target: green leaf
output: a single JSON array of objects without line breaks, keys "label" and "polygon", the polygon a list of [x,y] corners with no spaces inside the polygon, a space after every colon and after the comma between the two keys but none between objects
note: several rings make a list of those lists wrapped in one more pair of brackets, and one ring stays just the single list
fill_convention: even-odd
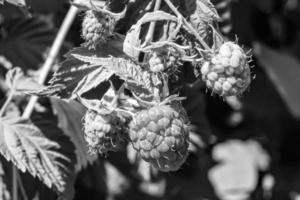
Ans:
[{"label": "green leaf", "polygon": [[[64,192],[69,186],[67,182],[73,174],[74,164],[74,155],[73,150],[74,148],[72,144],[50,120],[41,119],[35,120],[36,126],[29,120],[22,118],[0,118],[0,152],[8,161],[12,161],[22,172],[28,171],[32,176],[37,177],[46,185],[50,188],[52,187],[59,192]],[[47,137],[43,132],[41,131],[47,132]]]},{"label": "green leaf", "polygon": [[299,79],[300,75],[300,64],[298,60],[286,52],[281,51],[277,51],[257,42],[254,46],[254,53],[257,58],[259,63],[265,70],[267,74],[275,86],[282,98],[285,102],[289,110],[294,117],[300,118],[300,92],[299,94],[300,88],[300,83]]},{"label": "green leaf", "polygon": [[[210,29],[211,27],[214,23],[215,22],[219,20],[219,16],[217,12],[212,3],[208,0],[196,0],[196,8],[195,8],[193,13],[190,14],[190,21],[193,26],[197,30],[199,35],[206,41],[208,40],[207,36],[211,33]],[[191,6],[194,4],[188,4]],[[188,1],[190,0],[185,0]],[[192,10],[194,9],[189,9]]]},{"label": "green leaf", "polygon": [[153,12],[149,12],[139,19],[137,23],[131,26],[130,30],[127,32],[126,37],[124,41],[123,50],[125,54],[126,54],[133,59],[133,60],[138,61],[140,52],[141,44],[141,40],[142,34],[141,36],[142,25],[154,21],[171,21],[177,23],[177,18],[174,16],[170,14],[163,11],[155,11]]},{"label": "green leaf", "polygon": [[22,68],[17,67],[8,71],[6,75],[6,83],[10,90],[19,93],[29,93],[37,90],[41,90],[43,87],[30,77],[26,77],[21,69]]},{"label": "green leaf", "polygon": [[[26,4],[25,0],[4,0],[7,2],[14,5],[21,7],[25,7],[26,5]],[[3,2],[4,1],[0,2],[3,3]]]},{"label": "green leaf", "polygon": [[112,57],[108,58],[102,58],[82,56],[77,54],[72,54],[75,58],[83,62],[85,62],[91,64],[89,65],[102,67],[112,72],[126,82],[128,89],[139,92],[143,91],[147,96],[147,94],[151,94],[153,91],[153,84],[151,76],[151,74],[146,71],[143,71],[140,66],[135,64],[135,63],[128,59],[120,58],[116,58]]},{"label": "green leaf", "polygon": [[51,102],[54,112],[58,118],[58,126],[63,130],[65,134],[69,136],[71,140],[74,144],[76,148],[77,161],[76,170],[79,171],[83,168],[87,167],[87,165],[93,163],[97,158],[97,156],[89,154],[87,146],[83,135],[83,130],[82,119],[86,111],[84,107],[77,102],[72,100],[70,102],[66,102],[55,98],[51,98]]},{"label": "green leaf", "polygon": [[0,199],[3,200],[12,200],[11,195],[8,189],[9,189],[5,180],[5,175],[8,175],[5,172],[1,162],[0,163]]},{"label": "green leaf", "polygon": [[112,72],[104,68],[102,68],[96,65],[92,65],[75,58],[71,54],[77,54],[86,57],[107,57],[113,56],[120,57],[125,56],[122,50],[122,47],[124,38],[120,35],[116,35],[113,39],[110,40],[105,44],[101,46],[97,46],[97,49],[93,50],[89,50],[88,48],[84,47],[75,48],[66,55],[66,60],[61,63],[61,67],[57,70],[50,81],[50,85],[45,89],[36,93],[39,95],[44,96],[57,96],[61,98],[68,99],[72,99],[77,98],[78,94],[80,96],[85,93],[101,84],[103,82],[108,80],[113,74]]},{"label": "green leaf", "polygon": [[9,20],[7,24],[5,24],[3,28],[6,33],[6,37],[0,41],[0,54],[5,56],[9,60],[13,63],[14,66],[20,66],[25,72],[29,69],[38,69],[39,65],[44,61],[43,55],[48,47],[52,44],[55,34],[53,27],[49,26],[45,21],[39,18],[35,17],[29,18],[20,17],[18,18]]}]

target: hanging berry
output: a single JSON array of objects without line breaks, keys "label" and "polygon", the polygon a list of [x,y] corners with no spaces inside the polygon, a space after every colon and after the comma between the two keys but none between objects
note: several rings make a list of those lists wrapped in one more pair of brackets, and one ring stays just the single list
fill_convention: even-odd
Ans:
[{"label": "hanging berry", "polygon": [[122,149],[126,146],[128,140],[126,124],[126,119],[119,117],[113,113],[109,115],[102,115],[92,110],[88,110],[84,117],[84,127],[85,139],[88,144],[91,153],[95,153],[100,152],[98,153],[104,154],[110,151],[118,151]]},{"label": "hanging berry", "polygon": [[249,64],[248,57],[242,48],[238,45],[232,42],[226,42],[219,48],[218,52],[212,55],[210,60],[205,61],[201,68],[202,78],[205,82],[207,87],[222,97],[238,95],[242,94],[248,87],[251,81],[250,67]]},{"label": "hanging berry", "polygon": [[104,43],[108,40],[106,39],[113,34],[114,27],[116,22],[115,21],[109,14],[98,12],[93,10],[89,10],[85,12],[85,15],[82,24],[82,37],[85,41],[84,46],[88,47],[90,49],[95,49],[98,44]]},{"label": "hanging berry", "polygon": [[142,111],[136,114],[130,125],[130,138],[134,148],[142,158],[153,166],[161,171],[177,171],[185,161],[188,155],[188,148],[189,128],[188,124],[185,120],[187,116],[184,116],[169,105],[158,105]]}]

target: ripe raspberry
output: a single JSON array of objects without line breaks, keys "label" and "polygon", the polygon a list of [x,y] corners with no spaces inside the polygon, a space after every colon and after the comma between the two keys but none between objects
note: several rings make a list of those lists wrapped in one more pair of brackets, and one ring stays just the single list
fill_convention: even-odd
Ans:
[{"label": "ripe raspberry", "polygon": [[115,21],[112,17],[107,14],[102,13],[91,10],[87,10],[85,14],[82,24],[82,37],[85,41],[84,46],[88,47],[90,49],[95,49],[98,44],[106,42],[107,38],[113,34],[113,30],[115,25]]},{"label": "ripe raspberry", "polygon": [[246,54],[240,46],[231,42],[225,42],[220,48],[218,53],[212,56],[211,60],[204,63],[201,68],[202,78],[206,82],[206,86],[214,92],[224,97],[229,96],[240,95],[246,90],[249,85],[251,81],[250,67],[249,66]]},{"label": "ripe raspberry", "polygon": [[153,107],[148,110],[144,110],[136,114],[130,125],[130,137],[133,147],[145,161],[149,162],[156,168],[162,171],[177,171],[185,161],[188,155],[188,149],[189,127],[185,117],[169,105],[159,105]]},{"label": "ripe raspberry", "polygon": [[85,139],[88,144],[89,148],[92,153],[106,153],[109,151],[117,151],[122,149],[126,145],[128,140],[126,124],[126,119],[119,117],[113,113],[110,115],[102,115],[92,110],[88,110],[84,117],[84,127]]}]

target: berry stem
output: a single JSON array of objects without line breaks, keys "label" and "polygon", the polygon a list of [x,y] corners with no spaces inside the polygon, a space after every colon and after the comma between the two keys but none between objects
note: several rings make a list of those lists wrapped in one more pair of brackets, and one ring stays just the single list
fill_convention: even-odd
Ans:
[{"label": "berry stem", "polygon": [[187,21],[178,10],[173,4],[170,0],[164,0],[165,2],[176,15],[179,19],[179,20],[183,20],[182,21],[191,32],[201,44],[204,48],[206,50],[212,51],[211,50],[211,49],[204,40],[200,37],[198,33],[192,26],[188,21],[187,23]]},{"label": "berry stem", "polygon": [[[146,36],[144,44],[141,46],[144,46],[151,42],[152,42],[155,29],[156,21],[152,21],[150,24],[148,32]],[[154,8],[154,12],[155,11],[159,10],[161,3],[162,0],[156,0]]]}]

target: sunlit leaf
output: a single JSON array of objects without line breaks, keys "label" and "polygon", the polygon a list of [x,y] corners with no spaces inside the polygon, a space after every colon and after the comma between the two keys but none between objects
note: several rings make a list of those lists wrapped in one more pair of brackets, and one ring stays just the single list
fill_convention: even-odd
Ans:
[{"label": "sunlit leaf", "polygon": [[77,48],[69,52],[65,61],[61,63],[61,67],[57,70],[50,81],[50,85],[44,90],[37,93],[40,95],[53,96],[57,96],[61,98],[69,99],[73,99],[94,88],[101,84],[103,82],[108,80],[113,74],[113,73],[106,69],[74,58],[73,54],[79,55],[85,57],[102,57],[106,58],[112,56],[120,57],[124,56],[123,51],[122,53],[123,37],[119,35],[108,41],[105,45],[99,46],[94,50],[89,50],[88,48],[82,47]]},{"label": "sunlit leaf", "polygon": [[25,92],[26,93],[38,90],[40,90],[44,87],[39,84],[32,78],[25,76],[21,68],[17,67],[8,71],[6,75],[6,83],[12,92],[13,91],[19,93]]},{"label": "sunlit leaf", "polygon": [[[74,159],[73,146],[65,136],[61,134],[61,131],[53,125],[53,122],[39,119],[36,123],[40,128],[34,125],[30,120],[22,118],[1,118],[0,125],[0,152],[7,160],[11,161],[23,172],[28,171],[32,176],[37,177],[50,188],[52,187],[60,192],[64,192],[67,187],[70,187],[66,184],[73,172]],[[47,136],[42,132],[46,130]]]}]

